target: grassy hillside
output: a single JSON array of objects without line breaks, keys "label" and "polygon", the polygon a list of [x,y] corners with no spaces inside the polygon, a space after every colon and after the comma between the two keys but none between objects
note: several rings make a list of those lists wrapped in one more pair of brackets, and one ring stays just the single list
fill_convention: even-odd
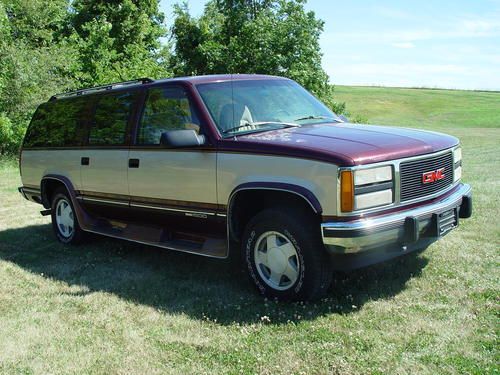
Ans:
[{"label": "grassy hillside", "polygon": [[500,92],[480,92],[453,90],[414,89],[400,88],[363,87],[335,86],[336,100],[346,102],[348,111],[355,116],[361,117],[370,123],[377,124],[399,125],[426,128],[446,127],[467,128],[475,127],[494,128],[500,128]]},{"label": "grassy hillside", "polygon": [[460,227],[423,252],[347,274],[336,274],[332,288],[324,300],[308,304],[287,304],[264,300],[255,293],[244,273],[226,263],[107,238],[95,238],[80,247],[65,246],[55,241],[49,219],[39,214],[40,206],[23,200],[16,189],[20,182],[15,161],[0,163],[0,373],[5,374],[118,374],[203,374],[468,374],[498,374],[500,357],[498,347],[500,286],[499,282],[500,214],[500,146],[499,108],[494,106],[495,94],[444,91],[352,88],[340,87],[338,93],[352,111],[367,116],[370,122],[425,126],[429,129],[444,130],[461,138],[464,150],[464,179],[474,186],[474,218],[462,221]]}]

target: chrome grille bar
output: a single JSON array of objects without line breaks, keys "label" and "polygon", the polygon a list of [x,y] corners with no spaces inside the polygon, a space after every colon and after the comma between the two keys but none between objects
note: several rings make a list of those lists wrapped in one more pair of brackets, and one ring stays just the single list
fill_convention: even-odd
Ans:
[{"label": "chrome grille bar", "polygon": [[[431,157],[425,159],[403,162],[400,165],[400,201],[402,202],[428,196],[436,193],[449,187],[453,182],[453,156],[451,151],[442,155]],[[444,178],[427,184],[423,183],[423,174],[429,172],[434,171],[444,167]]]}]

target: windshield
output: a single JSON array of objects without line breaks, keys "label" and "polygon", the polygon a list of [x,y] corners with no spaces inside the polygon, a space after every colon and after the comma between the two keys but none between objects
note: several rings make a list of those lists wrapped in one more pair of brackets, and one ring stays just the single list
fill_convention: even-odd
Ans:
[{"label": "windshield", "polygon": [[223,136],[232,136],[236,134],[254,132],[324,122],[342,122],[339,118],[323,104],[306,90],[294,81],[278,79],[270,79],[268,80],[246,80],[201,84],[197,85],[198,90],[219,130]]}]

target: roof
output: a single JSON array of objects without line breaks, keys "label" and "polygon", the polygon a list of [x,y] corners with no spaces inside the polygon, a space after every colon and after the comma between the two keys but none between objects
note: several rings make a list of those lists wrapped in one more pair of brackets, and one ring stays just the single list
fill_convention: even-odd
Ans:
[{"label": "roof", "polygon": [[256,80],[279,79],[288,79],[283,77],[277,76],[257,74],[218,74],[214,75],[210,75],[190,76],[170,78],[159,80],[157,80],[161,82],[174,81],[185,81],[190,82],[194,84],[209,83],[222,82],[233,80]]},{"label": "roof", "polygon": [[196,85],[197,84],[233,81],[246,80],[251,80],[288,79],[283,77],[257,74],[221,74],[217,75],[211,75],[191,76],[168,78],[156,80],[148,78],[141,78],[134,80],[111,83],[96,87],[86,88],[54,95],[50,98],[51,102],[53,100],[71,97],[86,95],[105,91],[121,89],[126,87],[150,84],[155,84],[167,82],[189,82]]}]

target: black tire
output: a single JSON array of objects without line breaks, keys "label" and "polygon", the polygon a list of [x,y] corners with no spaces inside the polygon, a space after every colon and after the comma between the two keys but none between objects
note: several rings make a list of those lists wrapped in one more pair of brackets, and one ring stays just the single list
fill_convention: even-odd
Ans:
[{"label": "black tire", "polygon": [[[332,280],[332,270],[331,263],[321,240],[319,221],[311,214],[298,209],[271,208],[258,213],[247,225],[242,240],[242,245],[246,266],[251,279],[261,294],[269,298],[276,298],[280,300],[312,300],[320,298],[327,292]],[[268,244],[263,245],[264,238],[271,238],[274,242],[274,232],[276,235],[278,246],[272,249],[277,249],[284,244],[289,249],[290,242],[293,246],[296,254],[288,258],[288,249],[285,258],[286,266],[283,262],[283,255],[278,255],[282,258],[278,261],[274,261],[273,266],[286,268],[290,265],[295,273],[297,279],[291,278],[284,274],[279,277],[276,287],[271,286],[273,270],[263,263],[259,263],[263,253],[267,262],[269,261]],[[279,271],[275,273],[279,275]]]},{"label": "black tire", "polygon": [[[61,243],[76,245],[82,242],[84,238],[84,233],[79,224],[72,201],[65,188],[61,187],[56,189],[52,196],[51,209],[52,226],[57,239]],[[64,232],[65,225],[58,224],[57,219],[58,214],[57,210],[62,208],[61,207],[65,204],[71,209],[70,216],[73,220],[73,226],[69,234]]]}]

